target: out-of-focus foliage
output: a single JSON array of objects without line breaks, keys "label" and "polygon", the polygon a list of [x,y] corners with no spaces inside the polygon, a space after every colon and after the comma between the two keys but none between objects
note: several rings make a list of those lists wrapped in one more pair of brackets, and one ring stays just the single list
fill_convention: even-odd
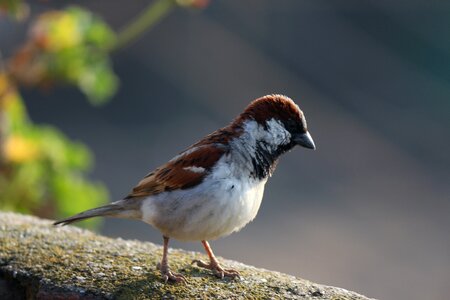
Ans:
[{"label": "out-of-focus foliage", "polygon": [[[118,80],[111,67],[109,55],[113,50],[124,46],[154,25],[176,6],[204,8],[210,0],[155,0],[149,4],[142,14],[132,21],[117,35],[107,24],[90,12],[78,7],[72,7],[62,10],[53,10],[40,14],[30,28],[27,41],[9,58],[3,62],[0,54],[0,209],[11,210],[35,214],[42,217],[54,218],[71,215],[107,202],[107,190],[100,184],[89,181],[85,176],[92,164],[92,157],[86,146],[69,140],[58,130],[51,126],[36,125],[30,120],[17,88],[21,86],[38,87],[48,89],[59,84],[72,85],[78,88],[85,94],[92,104],[102,104],[109,100],[117,90]],[[18,20],[25,18],[28,14],[28,5],[22,0],[0,0],[0,14],[8,14]],[[91,225],[99,220],[94,220],[84,224]]]},{"label": "out-of-focus foliage", "polygon": [[114,32],[100,19],[88,11],[77,7],[70,7],[64,10],[47,12],[40,15],[29,32],[29,41],[17,52],[8,65],[9,71],[16,81],[23,85],[47,87],[59,83],[73,84],[83,92],[93,104],[101,104],[110,99],[117,89],[118,80],[112,69],[107,50],[115,43],[116,37]]},{"label": "out-of-focus foliage", "polygon": [[1,131],[0,192],[0,209],[17,211],[36,214],[44,217],[65,216],[73,214],[85,209],[100,205],[106,202],[108,197],[106,189],[100,183],[92,183],[85,178],[85,174],[90,168],[92,161],[91,155],[87,148],[81,143],[70,141],[58,130],[50,126],[39,126],[32,123],[29,119],[21,98],[16,89],[8,78],[5,73],[0,73],[0,111]]},{"label": "out-of-focus foliage", "polygon": [[[88,11],[73,6],[64,10],[47,12],[39,15],[29,31],[28,41],[5,62],[0,62],[0,209],[19,211],[51,218],[66,216],[106,203],[109,195],[103,185],[89,181],[86,176],[92,165],[92,157],[87,147],[80,143],[71,141],[58,130],[51,126],[36,125],[29,119],[27,112],[16,86],[27,86],[48,88],[58,84],[76,85],[93,104],[100,104],[110,99],[117,89],[118,80],[111,68],[108,53],[116,38],[115,33],[101,20]],[[0,0],[0,10],[16,17],[28,6],[20,0]],[[99,222],[94,220],[83,224],[90,226]]]},{"label": "out-of-focus foliage", "polygon": [[22,20],[26,18],[28,15],[29,11],[29,7],[21,0],[0,0],[0,15],[3,14],[7,14],[18,20]]}]

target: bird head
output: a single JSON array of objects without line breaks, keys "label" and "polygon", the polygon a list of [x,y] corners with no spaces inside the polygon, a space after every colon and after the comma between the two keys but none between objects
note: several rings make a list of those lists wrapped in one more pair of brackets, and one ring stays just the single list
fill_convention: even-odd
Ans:
[{"label": "bird head", "polygon": [[240,116],[234,121],[241,123],[244,127],[249,124],[253,124],[253,128],[250,128],[258,141],[263,143],[269,147],[276,148],[282,152],[289,150],[297,145],[310,149],[315,149],[315,144],[307,128],[306,120],[303,113],[293,100],[288,97],[281,95],[268,95],[252,101]]}]

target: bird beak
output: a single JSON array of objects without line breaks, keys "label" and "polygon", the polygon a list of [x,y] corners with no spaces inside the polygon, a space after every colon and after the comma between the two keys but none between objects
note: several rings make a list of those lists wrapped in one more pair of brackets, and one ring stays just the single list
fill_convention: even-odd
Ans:
[{"label": "bird beak", "polygon": [[306,148],[315,150],[316,149],[315,144],[309,132],[305,132],[307,133],[300,134],[294,137],[294,142],[299,145]]}]

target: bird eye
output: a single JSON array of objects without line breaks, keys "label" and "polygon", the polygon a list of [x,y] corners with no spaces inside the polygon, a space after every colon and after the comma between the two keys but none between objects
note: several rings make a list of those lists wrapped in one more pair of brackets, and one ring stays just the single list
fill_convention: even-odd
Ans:
[{"label": "bird eye", "polygon": [[300,128],[299,122],[291,118],[286,122],[285,127],[289,132],[295,132],[299,130]]}]

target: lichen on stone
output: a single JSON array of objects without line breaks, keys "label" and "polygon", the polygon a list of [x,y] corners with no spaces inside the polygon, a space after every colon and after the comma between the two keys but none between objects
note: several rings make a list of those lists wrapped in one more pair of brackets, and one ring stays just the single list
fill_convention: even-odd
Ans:
[{"label": "lichen on stone", "polygon": [[162,248],[152,243],[102,237],[91,232],[70,226],[64,227],[54,227],[50,221],[17,214],[0,212],[0,280],[5,280],[15,286],[19,285],[32,294],[47,295],[72,295],[94,299],[151,299],[155,298],[172,299],[341,299],[369,299],[356,293],[339,288],[322,285],[281,273],[260,269],[229,260],[222,260],[227,265],[240,271],[242,279],[218,279],[205,270],[191,265],[191,261],[195,258],[207,259],[203,254],[175,249],[170,250],[171,267],[178,272],[182,273],[188,278],[188,284],[165,284],[155,266],[161,258]]}]

